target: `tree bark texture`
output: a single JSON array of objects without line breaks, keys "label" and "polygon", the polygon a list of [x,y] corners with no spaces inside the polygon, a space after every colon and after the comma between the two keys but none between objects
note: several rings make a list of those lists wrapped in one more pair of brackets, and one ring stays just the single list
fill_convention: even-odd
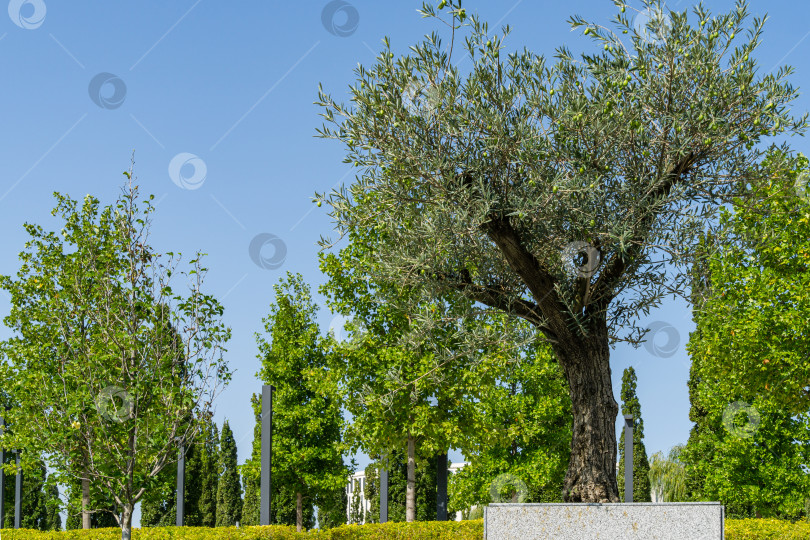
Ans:
[{"label": "tree bark texture", "polygon": [[406,522],[414,522],[416,517],[415,474],[415,437],[409,434],[407,441],[407,471],[406,494]]},{"label": "tree bark texture", "polygon": [[89,479],[83,478],[81,482],[81,501],[82,523],[82,529],[91,529],[90,497],[90,484]]},{"label": "tree bark texture", "polygon": [[618,405],[613,396],[609,358],[609,346],[606,327],[575,343],[558,343],[553,346],[568,383],[573,415],[573,432],[569,465],[564,481],[563,498],[565,502],[620,502],[616,473],[617,449],[615,431],[615,424],[618,413]]},{"label": "tree bark texture", "polygon": [[303,523],[303,516],[302,493],[297,491],[296,496],[296,528],[297,532],[301,532]]}]

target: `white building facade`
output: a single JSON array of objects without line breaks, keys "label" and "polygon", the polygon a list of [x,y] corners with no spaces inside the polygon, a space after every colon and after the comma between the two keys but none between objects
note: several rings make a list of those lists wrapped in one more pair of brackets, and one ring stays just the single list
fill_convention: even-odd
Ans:
[{"label": "white building facade", "polygon": [[[347,519],[350,519],[353,498],[356,490],[359,490],[360,506],[362,514],[362,519],[361,523],[365,523],[365,516],[370,512],[370,501],[366,499],[365,495],[366,479],[365,471],[359,471],[350,477],[346,488],[347,498]],[[467,464],[467,462],[460,462],[458,463],[451,463],[448,467],[448,481],[450,476]],[[456,512],[454,518],[457,522],[462,519],[461,512]]]}]

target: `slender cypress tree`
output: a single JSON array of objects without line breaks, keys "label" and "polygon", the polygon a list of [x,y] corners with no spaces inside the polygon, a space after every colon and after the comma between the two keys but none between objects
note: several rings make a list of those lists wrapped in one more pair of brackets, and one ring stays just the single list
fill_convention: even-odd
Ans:
[{"label": "slender cypress tree", "polygon": [[242,475],[242,483],[244,487],[244,496],[242,514],[242,525],[259,525],[260,513],[259,503],[260,499],[260,453],[261,431],[261,412],[260,397],[254,393],[251,397],[251,405],[255,419],[251,456],[240,468]]},{"label": "slender cypress tree", "polygon": [[175,467],[168,466],[158,476],[154,487],[145,494],[141,502],[141,527],[170,526],[175,524],[176,508],[176,484]]},{"label": "slender cypress tree", "polygon": [[[623,375],[621,393],[623,415],[632,414],[634,426],[633,437],[633,502],[651,502],[651,491],[649,477],[649,464],[645,446],[643,440],[643,420],[641,416],[641,409],[636,392],[637,384],[637,376],[632,366],[625,369]],[[619,454],[620,452],[619,472],[618,476],[620,497],[624,501],[624,471],[625,463],[623,437],[619,436]]]},{"label": "slender cypress tree", "polygon": [[202,467],[201,491],[198,505],[200,518],[199,526],[213,527],[216,525],[217,493],[219,474],[219,432],[215,423],[209,419],[206,425],[207,429],[201,458]]},{"label": "slender cypress tree", "polygon": [[223,425],[220,443],[220,464],[219,469],[220,473],[217,491],[216,526],[232,526],[241,521],[242,505],[242,493],[237,462],[237,451],[235,441],[227,419]]},{"label": "slender cypress tree", "polygon": [[352,489],[351,504],[349,516],[349,523],[354,524],[360,524],[364,523],[364,508],[362,507],[361,494],[361,485],[362,483],[360,479],[352,479],[351,483]]},{"label": "slender cypress tree", "polygon": [[[23,474],[21,528],[43,530],[61,529],[61,518],[59,514],[59,500],[58,489],[55,484],[46,482],[47,472],[44,463],[40,462],[36,469],[27,471]],[[14,522],[14,493],[15,485],[14,476],[7,474],[6,483],[5,498],[6,502],[5,527],[10,529]]]}]

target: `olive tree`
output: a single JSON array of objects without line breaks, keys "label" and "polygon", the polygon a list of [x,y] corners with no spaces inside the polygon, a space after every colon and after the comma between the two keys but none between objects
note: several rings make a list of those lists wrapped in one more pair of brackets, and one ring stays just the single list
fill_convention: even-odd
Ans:
[{"label": "olive tree", "polygon": [[[473,300],[463,311],[446,304],[446,318],[481,317],[493,309],[527,320],[550,345],[568,383],[573,413],[571,453],[563,489],[564,501],[617,502],[615,421],[619,410],[611,388],[610,347],[620,340],[638,344],[646,332],[634,322],[668,294],[686,294],[693,245],[700,231],[716,227],[715,211],[730,200],[757,197],[770,172],[761,161],[768,137],[804,132],[807,115],[795,119],[787,108],[798,92],[788,82],[790,67],[766,74],[754,57],[761,40],[764,20],[750,17],[747,5],[740,1],[730,12],[714,16],[700,4],[690,13],[665,11],[660,3],[648,0],[640,13],[618,1],[611,23],[599,24],[575,15],[568,23],[584,32],[588,52],[576,56],[566,47],[559,47],[552,62],[526,49],[507,50],[508,26],[494,34],[480,18],[468,15],[457,0],[442,0],[437,8],[423,4],[422,14],[443,23],[452,39],[445,46],[436,31],[401,56],[393,54],[389,39],[371,67],[358,66],[347,105],[320,88],[318,100],[325,122],[318,135],[340,141],[346,148],[346,160],[360,170],[354,183],[315,198],[329,203],[339,233],[375,231],[374,253],[382,279],[434,299],[454,290]],[[498,339],[480,332],[466,337],[471,351],[482,338]],[[415,322],[435,319],[415,309]],[[436,354],[448,352],[436,343]]]}]

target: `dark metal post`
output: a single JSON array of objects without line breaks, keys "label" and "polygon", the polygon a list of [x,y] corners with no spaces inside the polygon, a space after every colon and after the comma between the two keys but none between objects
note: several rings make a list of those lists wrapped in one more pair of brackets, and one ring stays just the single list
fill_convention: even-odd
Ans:
[{"label": "dark metal post", "polygon": [[387,461],[383,463],[385,468],[381,468],[379,472],[380,484],[380,499],[379,522],[385,524],[388,520],[388,477],[389,473],[387,469]]},{"label": "dark metal post", "polygon": [[262,385],[262,392],[261,441],[261,461],[260,500],[260,525],[270,525],[271,495],[272,446],[272,398],[274,387],[270,385]]},{"label": "dark metal post", "polygon": [[184,488],[185,476],[185,446],[180,446],[178,458],[176,480],[176,526],[184,526],[184,512],[185,492]]},{"label": "dark metal post", "polygon": [[[5,520],[5,473],[2,467],[6,460],[5,448],[0,447],[0,528],[3,528]],[[5,424],[4,418],[0,417],[0,434],[4,430]]]},{"label": "dark metal post", "polygon": [[14,529],[19,529],[21,524],[21,513],[22,491],[22,482],[23,478],[22,471],[20,467],[21,461],[21,451],[17,450],[16,459],[17,470],[15,486],[15,504],[14,525]]},{"label": "dark metal post", "polygon": [[443,453],[438,456],[437,469],[437,521],[447,521],[447,484],[448,478],[447,453]]},{"label": "dark metal post", "polygon": [[629,503],[633,503],[633,434],[634,424],[632,415],[624,415],[625,422],[624,437],[624,449],[625,469],[624,474],[625,496],[625,502]]}]

